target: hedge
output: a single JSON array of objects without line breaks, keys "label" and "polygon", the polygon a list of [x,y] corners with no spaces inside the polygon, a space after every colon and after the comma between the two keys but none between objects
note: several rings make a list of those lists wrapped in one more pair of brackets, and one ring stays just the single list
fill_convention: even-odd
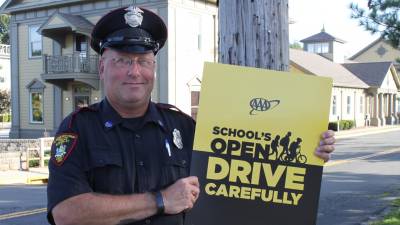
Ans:
[{"label": "hedge", "polygon": [[11,114],[0,114],[0,122],[10,122],[11,120]]},{"label": "hedge", "polygon": [[[353,128],[355,125],[355,121],[351,120],[339,120],[339,130],[347,130]],[[337,122],[329,122],[328,129],[336,131],[338,130],[337,127]]]}]

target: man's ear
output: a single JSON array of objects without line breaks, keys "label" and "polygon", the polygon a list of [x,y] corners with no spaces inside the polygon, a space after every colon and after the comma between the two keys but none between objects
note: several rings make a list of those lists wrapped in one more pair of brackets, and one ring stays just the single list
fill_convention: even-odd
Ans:
[{"label": "man's ear", "polygon": [[99,61],[99,66],[98,70],[99,72],[99,76],[100,80],[103,80],[104,78],[104,63],[105,63],[103,58],[100,56],[101,57]]}]

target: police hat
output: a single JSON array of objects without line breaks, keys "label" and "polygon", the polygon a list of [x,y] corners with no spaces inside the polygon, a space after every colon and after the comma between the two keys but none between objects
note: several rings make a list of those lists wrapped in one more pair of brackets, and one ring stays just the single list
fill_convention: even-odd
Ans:
[{"label": "police hat", "polygon": [[93,29],[91,36],[91,46],[97,53],[102,54],[105,48],[109,47],[121,51],[132,53],[143,53],[153,51],[155,55],[163,46],[167,38],[167,28],[161,18],[154,13],[146,9],[133,6],[116,9],[103,16],[97,23]]}]

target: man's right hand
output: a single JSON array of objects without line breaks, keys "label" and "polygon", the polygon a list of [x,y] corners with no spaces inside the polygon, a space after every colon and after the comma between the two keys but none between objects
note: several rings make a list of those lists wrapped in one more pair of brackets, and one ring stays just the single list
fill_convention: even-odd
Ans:
[{"label": "man's right hand", "polygon": [[185,210],[190,210],[194,205],[198,197],[200,192],[198,178],[194,176],[183,178],[178,180],[173,184],[166,189],[161,192],[163,196],[165,211],[166,214],[176,214],[181,212]]}]

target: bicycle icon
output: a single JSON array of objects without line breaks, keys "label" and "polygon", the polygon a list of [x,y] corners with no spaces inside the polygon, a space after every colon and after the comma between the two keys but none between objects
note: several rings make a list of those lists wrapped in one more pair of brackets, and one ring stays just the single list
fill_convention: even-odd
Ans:
[{"label": "bicycle icon", "polygon": [[[301,148],[300,144],[303,140],[301,138],[297,138],[296,141],[290,143],[290,140],[291,132],[288,132],[281,140],[279,135],[277,135],[271,144],[271,151],[268,155],[275,155],[275,160],[278,160],[284,162],[292,162],[304,164],[307,162],[307,156],[301,153]],[[279,144],[282,148],[282,150],[278,156],[278,152]]]}]

